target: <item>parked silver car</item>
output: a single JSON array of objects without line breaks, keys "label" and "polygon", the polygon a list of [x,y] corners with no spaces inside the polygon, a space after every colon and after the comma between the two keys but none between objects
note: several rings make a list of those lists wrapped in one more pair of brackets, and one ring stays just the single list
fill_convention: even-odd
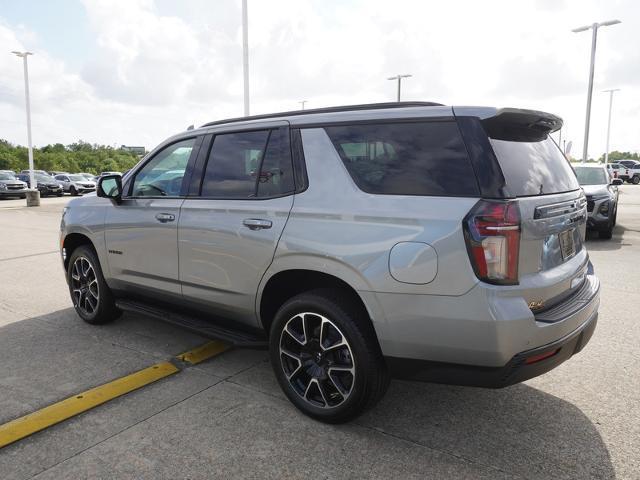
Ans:
[{"label": "parked silver car", "polygon": [[0,198],[13,197],[25,198],[28,189],[28,185],[24,182],[19,180],[12,174],[4,171],[0,171]]},{"label": "parked silver car", "polygon": [[94,192],[96,188],[96,183],[87,179],[86,177],[80,174],[61,174],[54,177],[61,185],[65,193],[69,193],[75,196],[87,193]]},{"label": "parked silver car", "polygon": [[237,346],[268,347],[274,372],[283,391],[297,408],[324,422],[344,422],[374,405],[387,389],[390,377],[499,388],[545,373],[581,350],[591,338],[598,317],[599,285],[583,244],[587,202],[571,167],[548,134],[560,128],[562,119],[550,114],[528,110],[460,107],[408,102],[310,110],[214,122],[174,136],[160,145],[124,177],[106,176],[99,180],[97,196],[71,200],[61,222],[61,255],[74,306],[81,319],[96,324],[114,320],[124,310],[147,314]]}]

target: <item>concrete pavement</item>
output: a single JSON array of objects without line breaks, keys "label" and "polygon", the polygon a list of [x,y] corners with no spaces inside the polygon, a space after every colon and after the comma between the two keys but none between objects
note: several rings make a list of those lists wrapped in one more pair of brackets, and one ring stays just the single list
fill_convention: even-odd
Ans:
[{"label": "concrete pavement", "polygon": [[[640,478],[640,325],[635,307],[640,301],[638,263],[640,259],[640,186],[624,185],[621,194],[617,228],[613,240],[603,241],[592,236],[586,244],[603,286],[599,325],[586,350],[546,375],[501,391],[393,381],[384,400],[372,411],[348,425],[326,426],[303,416],[282,396],[263,352],[247,350],[230,351],[1,449],[0,470],[1,479],[44,478],[317,478]],[[96,327],[82,323],[72,310],[57,251],[59,218],[66,198],[43,199],[43,207],[27,209],[22,201],[0,201],[0,424],[92,387],[166,359],[205,342],[203,338],[146,318],[127,314],[113,324]]]}]

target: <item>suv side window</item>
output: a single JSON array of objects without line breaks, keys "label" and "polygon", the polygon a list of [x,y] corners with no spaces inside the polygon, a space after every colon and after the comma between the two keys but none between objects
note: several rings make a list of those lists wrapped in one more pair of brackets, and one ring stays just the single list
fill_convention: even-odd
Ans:
[{"label": "suv side window", "polygon": [[285,129],[266,130],[230,133],[216,135],[208,158],[201,189],[201,196],[210,197],[242,199],[260,197],[268,197],[285,194],[293,191],[293,175],[289,145]]},{"label": "suv side window", "polygon": [[427,122],[364,124],[324,127],[349,173],[358,187],[366,192],[376,194],[452,196],[479,196],[479,189],[473,168],[468,157],[464,143],[456,123],[452,121],[433,121]]},{"label": "suv side window", "polygon": [[260,172],[258,180],[257,196],[262,198],[282,195],[293,192],[295,188],[288,132],[286,128],[282,128],[271,131],[263,161],[260,168]]},{"label": "suv side window", "polygon": [[131,196],[136,197],[152,196],[173,197],[180,196],[184,174],[196,140],[194,137],[169,145],[159,152],[136,173],[131,192]]}]

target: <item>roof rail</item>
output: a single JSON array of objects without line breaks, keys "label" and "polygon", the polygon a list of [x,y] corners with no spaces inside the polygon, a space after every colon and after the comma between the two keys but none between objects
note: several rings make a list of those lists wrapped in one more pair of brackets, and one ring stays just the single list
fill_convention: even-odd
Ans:
[{"label": "roof rail", "polygon": [[342,112],[364,110],[387,109],[409,107],[418,107],[443,106],[443,104],[432,102],[407,101],[405,102],[393,102],[377,103],[330,107],[282,112],[241,117],[219,120],[203,124],[202,127],[218,125],[242,121],[248,121],[273,118],[289,116],[295,116],[313,114]]}]

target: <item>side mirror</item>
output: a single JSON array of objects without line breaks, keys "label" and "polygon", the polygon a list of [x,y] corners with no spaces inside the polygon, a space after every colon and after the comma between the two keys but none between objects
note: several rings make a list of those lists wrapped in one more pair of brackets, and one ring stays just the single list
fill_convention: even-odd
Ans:
[{"label": "side mirror", "polygon": [[611,183],[611,184],[616,186],[623,185],[623,180],[619,178],[614,178]]},{"label": "side mirror", "polygon": [[122,181],[121,176],[117,175],[107,175],[99,178],[96,191],[98,197],[102,197],[109,198],[113,200],[117,203],[121,203],[122,189]]}]

